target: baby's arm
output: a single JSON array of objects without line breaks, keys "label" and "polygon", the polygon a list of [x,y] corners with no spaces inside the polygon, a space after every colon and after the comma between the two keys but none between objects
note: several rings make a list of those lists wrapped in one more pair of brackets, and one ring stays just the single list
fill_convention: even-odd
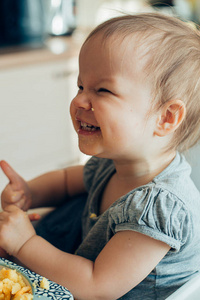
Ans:
[{"label": "baby's arm", "polygon": [[39,236],[34,235],[24,244],[16,255],[19,260],[33,270],[62,285],[67,287],[72,293],[76,299],[85,299],[89,300],[102,299],[106,300],[117,299],[141,282],[152,270],[165,255],[169,251],[170,247],[164,243],[142,234],[132,231],[124,231],[116,233],[101,252],[94,263],[91,261],[82,257],[62,252],[51,245]]},{"label": "baby's arm", "polygon": [[44,206],[56,206],[62,204],[66,199],[68,197],[80,194],[86,191],[83,182],[83,165],[76,165],[78,166],[69,167],[65,169],[50,172],[40,176],[28,182],[29,189],[31,190],[32,197],[33,199],[31,207],[32,208]]},{"label": "baby's arm", "polygon": [[27,182],[23,178],[17,174],[13,168],[7,163],[1,160],[0,165],[3,171],[8,178],[10,182],[3,191],[1,197],[3,210],[8,205],[12,204],[16,205],[24,210],[31,208],[46,206],[56,206],[60,204],[68,196],[72,196],[81,193],[85,191],[83,181],[83,166],[70,167],[62,170],[59,170],[47,173]]}]

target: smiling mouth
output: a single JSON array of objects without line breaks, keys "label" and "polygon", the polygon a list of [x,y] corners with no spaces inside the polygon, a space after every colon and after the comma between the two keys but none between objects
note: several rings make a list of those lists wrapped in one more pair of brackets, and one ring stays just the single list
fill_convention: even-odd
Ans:
[{"label": "smiling mouth", "polygon": [[80,125],[80,129],[84,130],[85,131],[92,132],[101,130],[100,129],[100,127],[94,126],[85,122],[82,122],[81,120]]}]

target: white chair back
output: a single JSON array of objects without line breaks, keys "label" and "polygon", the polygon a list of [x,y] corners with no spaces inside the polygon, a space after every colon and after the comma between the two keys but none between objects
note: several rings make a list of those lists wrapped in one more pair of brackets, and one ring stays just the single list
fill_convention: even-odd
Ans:
[{"label": "white chair back", "polygon": [[177,290],[167,298],[165,299],[168,300],[200,300],[200,274],[199,274],[186,283]]}]

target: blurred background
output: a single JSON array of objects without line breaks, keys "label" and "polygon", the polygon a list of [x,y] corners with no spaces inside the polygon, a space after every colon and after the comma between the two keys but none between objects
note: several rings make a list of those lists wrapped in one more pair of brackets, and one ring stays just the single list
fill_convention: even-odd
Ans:
[{"label": "blurred background", "polygon": [[83,29],[93,27],[103,21],[122,12],[134,12],[158,10],[164,13],[177,15],[186,20],[191,20],[198,23],[200,20],[200,1],[196,0],[110,0],[58,0],[1,0],[0,3],[0,45],[3,46],[22,43],[32,43],[38,44],[50,35],[71,35],[76,28]]},{"label": "blurred background", "polygon": [[[27,180],[40,174],[56,168],[60,168],[87,160],[88,158],[79,152],[77,144],[77,137],[72,127],[69,112],[70,101],[76,94],[76,81],[78,70],[78,54],[82,43],[89,32],[98,24],[112,17],[125,13],[134,13],[156,11],[176,16],[186,21],[200,23],[200,0],[168,0],[164,1],[148,0],[12,0],[0,0],[0,121],[0,159],[6,160]],[[197,146],[186,154],[193,167],[192,177],[200,190],[199,176],[200,172],[200,148]],[[0,170],[0,193],[8,180]]]}]

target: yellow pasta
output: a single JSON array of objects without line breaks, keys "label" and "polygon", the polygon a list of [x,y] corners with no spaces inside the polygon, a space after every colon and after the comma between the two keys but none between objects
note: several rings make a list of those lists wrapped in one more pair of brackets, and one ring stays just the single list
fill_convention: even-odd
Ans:
[{"label": "yellow pasta", "polygon": [[21,274],[20,274],[13,269],[8,269],[4,268],[0,270],[0,300],[32,300],[33,298],[31,287],[32,286],[27,285],[24,280]]}]

